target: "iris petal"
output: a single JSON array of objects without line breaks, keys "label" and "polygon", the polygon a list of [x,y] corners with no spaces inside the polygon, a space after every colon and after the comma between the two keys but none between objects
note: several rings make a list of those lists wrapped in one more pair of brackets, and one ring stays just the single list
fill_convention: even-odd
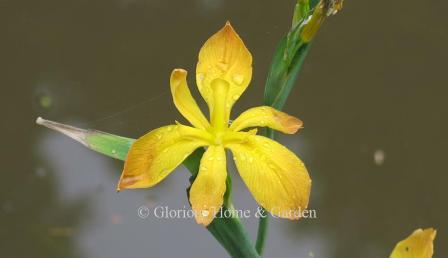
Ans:
[{"label": "iris petal", "polygon": [[212,84],[217,79],[226,80],[229,86],[226,96],[218,96],[224,99],[223,103],[227,119],[230,113],[231,108],[245,90],[251,81],[252,73],[252,58],[251,54],[246,47],[244,43],[228,22],[223,28],[207,40],[201,49],[199,55],[199,59],[196,70],[196,78],[198,87],[201,94],[208,104],[211,114],[215,108],[215,102],[216,98],[215,94],[220,94],[214,91]]},{"label": "iris petal", "polygon": [[259,204],[274,215],[279,217],[293,219],[298,219],[308,204],[310,194],[311,180],[304,165],[296,155],[280,144],[268,138],[261,136],[251,135],[247,133],[239,133],[243,140],[239,143],[231,143],[226,145],[233,153],[234,159],[240,175],[254,197]]},{"label": "iris petal", "polygon": [[170,82],[173,99],[175,105],[179,111],[191,124],[197,128],[204,129],[209,128],[209,123],[201,111],[196,102],[192,96],[186,81],[187,71],[180,69],[174,69],[171,75]]},{"label": "iris petal", "polygon": [[190,155],[195,149],[208,144],[203,138],[201,130],[181,125],[171,125],[156,129],[143,136],[134,142],[128,153],[120,180],[118,184],[118,190],[125,189],[150,187],[156,184],[162,180],[168,175]]},{"label": "iris petal", "polygon": [[276,130],[289,134],[293,134],[297,132],[300,127],[301,129],[303,122],[297,118],[289,115],[285,113],[268,106],[262,106],[249,109],[241,114],[238,118],[234,120],[234,121],[230,127],[231,130],[238,131],[251,127],[269,127]]},{"label": "iris petal", "polygon": [[213,145],[208,147],[201,160],[199,173],[192,186],[190,192],[190,200],[192,208],[195,212],[197,222],[206,226],[210,224],[214,218],[215,215],[219,210],[223,203],[223,197],[226,190],[226,179],[227,175],[226,168],[226,157],[224,149],[222,146],[217,146]]},{"label": "iris petal", "polygon": [[398,243],[394,249],[390,257],[393,258],[431,258],[433,255],[433,242],[436,236],[436,230],[430,228],[425,230],[419,229],[415,230],[410,236],[403,240]]}]

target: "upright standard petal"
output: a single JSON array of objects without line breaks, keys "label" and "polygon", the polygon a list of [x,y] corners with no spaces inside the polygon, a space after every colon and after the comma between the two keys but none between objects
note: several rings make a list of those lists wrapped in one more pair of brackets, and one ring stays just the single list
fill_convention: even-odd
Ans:
[{"label": "upright standard petal", "polygon": [[410,236],[403,240],[398,243],[394,249],[390,257],[393,258],[431,258],[433,255],[433,242],[436,236],[436,230],[430,228],[425,230],[419,229],[415,230]]},{"label": "upright standard petal", "polygon": [[302,126],[303,122],[297,118],[289,115],[285,113],[268,106],[263,106],[259,107],[252,108],[244,112],[236,119],[235,119],[230,127],[230,129],[234,131],[239,131],[251,127],[269,127],[287,134],[293,134],[297,132]]},{"label": "upright standard petal", "polygon": [[222,146],[212,145],[208,147],[201,160],[199,173],[190,190],[190,202],[198,223],[207,226],[213,221],[215,215],[219,210],[223,203],[223,197],[226,190],[226,180],[227,176],[226,167],[226,157],[224,148]]},{"label": "upright standard petal", "polygon": [[180,69],[174,69],[171,75],[170,81],[171,91],[173,98],[174,103],[176,107],[179,111],[191,124],[197,128],[203,129],[207,129],[209,127],[209,123],[201,111],[196,102],[192,96],[188,86],[186,78],[187,76],[187,71]]},{"label": "upright standard petal", "polygon": [[229,84],[228,91],[224,96],[220,91],[221,97],[225,98],[224,102],[227,118],[233,104],[237,100],[247,87],[251,80],[252,74],[252,58],[251,54],[246,47],[241,39],[228,22],[223,28],[207,40],[201,49],[199,55],[199,59],[196,71],[196,78],[198,87],[200,92],[208,104],[211,113],[215,107],[215,99],[214,94],[219,94],[212,88],[212,82],[217,79],[226,80]]},{"label": "upright standard petal", "polygon": [[311,186],[311,180],[304,165],[296,155],[280,144],[268,138],[261,136],[251,135],[240,132],[241,143],[233,142],[226,145],[232,152],[240,175],[254,197],[259,204],[275,216],[283,218],[298,219],[307,207],[309,199]]},{"label": "upright standard petal", "polygon": [[135,141],[131,147],[126,158],[123,171],[119,182],[117,190],[125,189],[150,187],[158,183],[168,175],[179,165],[184,161],[186,157],[199,147],[207,145],[207,142],[203,138],[201,130],[181,125],[171,125],[156,129],[152,131]]}]

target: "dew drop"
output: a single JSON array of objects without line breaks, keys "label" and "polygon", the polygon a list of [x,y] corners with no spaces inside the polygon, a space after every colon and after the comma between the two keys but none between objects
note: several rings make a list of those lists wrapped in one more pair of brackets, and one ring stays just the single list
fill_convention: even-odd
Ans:
[{"label": "dew drop", "polygon": [[158,134],[156,135],[158,139],[161,139],[162,137],[162,135]]},{"label": "dew drop", "polygon": [[214,159],[214,157],[209,157],[208,159],[209,161],[213,161]]},{"label": "dew drop", "polygon": [[110,152],[112,152],[112,154],[116,154],[116,150],[114,149]]},{"label": "dew drop", "polygon": [[249,160],[250,163],[254,162],[253,161],[253,157],[250,157]]},{"label": "dew drop", "polygon": [[224,62],[220,61],[222,62],[219,62],[216,64],[219,70],[220,69],[222,71],[227,71],[228,69],[228,64]]},{"label": "dew drop", "polygon": [[238,74],[234,74],[232,78],[232,79],[235,83],[239,85],[243,83],[244,79],[244,77],[242,75]]},{"label": "dew drop", "polygon": [[205,75],[203,73],[199,73],[197,76],[199,82],[201,82],[205,79]]},{"label": "dew drop", "polygon": [[240,96],[238,94],[234,94],[236,95],[233,95],[232,99],[233,97],[233,100],[237,100]]}]

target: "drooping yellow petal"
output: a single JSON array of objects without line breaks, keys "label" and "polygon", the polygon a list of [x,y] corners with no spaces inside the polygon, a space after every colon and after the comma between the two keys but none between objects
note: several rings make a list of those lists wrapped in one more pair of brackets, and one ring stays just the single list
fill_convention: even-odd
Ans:
[{"label": "drooping yellow petal", "polygon": [[123,171],[119,182],[117,190],[125,189],[150,187],[158,183],[168,175],[179,165],[184,161],[186,157],[199,147],[207,145],[205,131],[190,127],[181,125],[171,125],[156,129],[143,136],[134,142],[129,151],[125,162]]},{"label": "drooping yellow petal", "polygon": [[394,249],[390,257],[393,258],[431,258],[433,255],[433,242],[436,236],[436,230],[430,228],[425,230],[419,229],[415,230],[410,236],[403,240],[398,243]]},{"label": "drooping yellow petal", "polygon": [[209,123],[201,111],[196,102],[192,96],[187,84],[187,80],[186,79],[187,75],[187,71],[180,69],[174,69],[171,75],[170,83],[173,100],[175,105],[179,111],[191,124],[197,128],[204,129],[209,128]]},{"label": "drooping yellow petal", "polygon": [[232,151],[239,173],[255,199],[262,206],[274,215],[279,217],[293,219],[298,219],[307,207],[309,199],[311,186],[311,180],[305,167],[301,160],[293,153],[285,147],[278,143],[266,137],[240,132],[234,134],[240,134],[241,142],[235,142],[227,143],[226,146]]},{"label": "drooping yellow petal", "polygon": [[[207,40],[201,49],[199,55],[199,59],[196,70],[196,78],[198,87],[200,92],[208,104],[211,115],[216,105],[215,101],[216,99],[215,94],[219,94],[221,98],[225,98],[221,103],[225,105],[221,108],[225,110],[225,116],[228,120],[231,108],[250,83],[252,75],[252,58],[251,54],[246,47],[241,39],[228,21],[223,28]],[[216,91],[212,86],[217,78],[225,81],[229,84],[225,93]]]},{"label": "drooping yellow petal", "polygon": [[223,203],[223,197],[226,190],[226,179],[227,175],[226,168],[226,157],[224,148],[222,146],[210,145],[201,160],[199,173],[190,190],[190,200],[192,208],[195,213],[197,222],[206,226],[210,224],[213,220],[215,215],[219,210]]},{"label": "drooping yellow petal", "polygon": [[238,131],[251,127],[269,127],[287,134],[293,134],[297,132],[299,128],[301,128],[303,124],[302,121],[295,117],[289,115],[285,113],[268,106],[258,107],[252,108],[244,112],[234,121],[230,127],[231,130]]}]

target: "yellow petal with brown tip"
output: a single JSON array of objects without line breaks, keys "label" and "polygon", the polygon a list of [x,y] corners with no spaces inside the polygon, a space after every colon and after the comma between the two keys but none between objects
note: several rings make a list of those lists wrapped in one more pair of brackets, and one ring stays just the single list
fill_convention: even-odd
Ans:
[{"label": "yellow petal with brown tip", "polygon": [[168,175],[190,155],[195,149],[208,144],[204,139],[202,130],[197,129],[181,125],[171,125],[156,129],[152,131],[135,141],[131,147],[126,158],[123,171],[118,185],[117,190],[139,188],[145,188],[153,186],[162,180]]},{"label": "yellow petal with brown tip", "polygon": [[288,134],[293,134],[297,132],[302,126],[303,122],[297,118],[280,111],[268,106],[262,106],[249,109],[241,114],[237,119],[235,119],[230,127],[231,130],[238,131],[242,130],[246,128],[255,127],[268,127],[281,132]]}]

